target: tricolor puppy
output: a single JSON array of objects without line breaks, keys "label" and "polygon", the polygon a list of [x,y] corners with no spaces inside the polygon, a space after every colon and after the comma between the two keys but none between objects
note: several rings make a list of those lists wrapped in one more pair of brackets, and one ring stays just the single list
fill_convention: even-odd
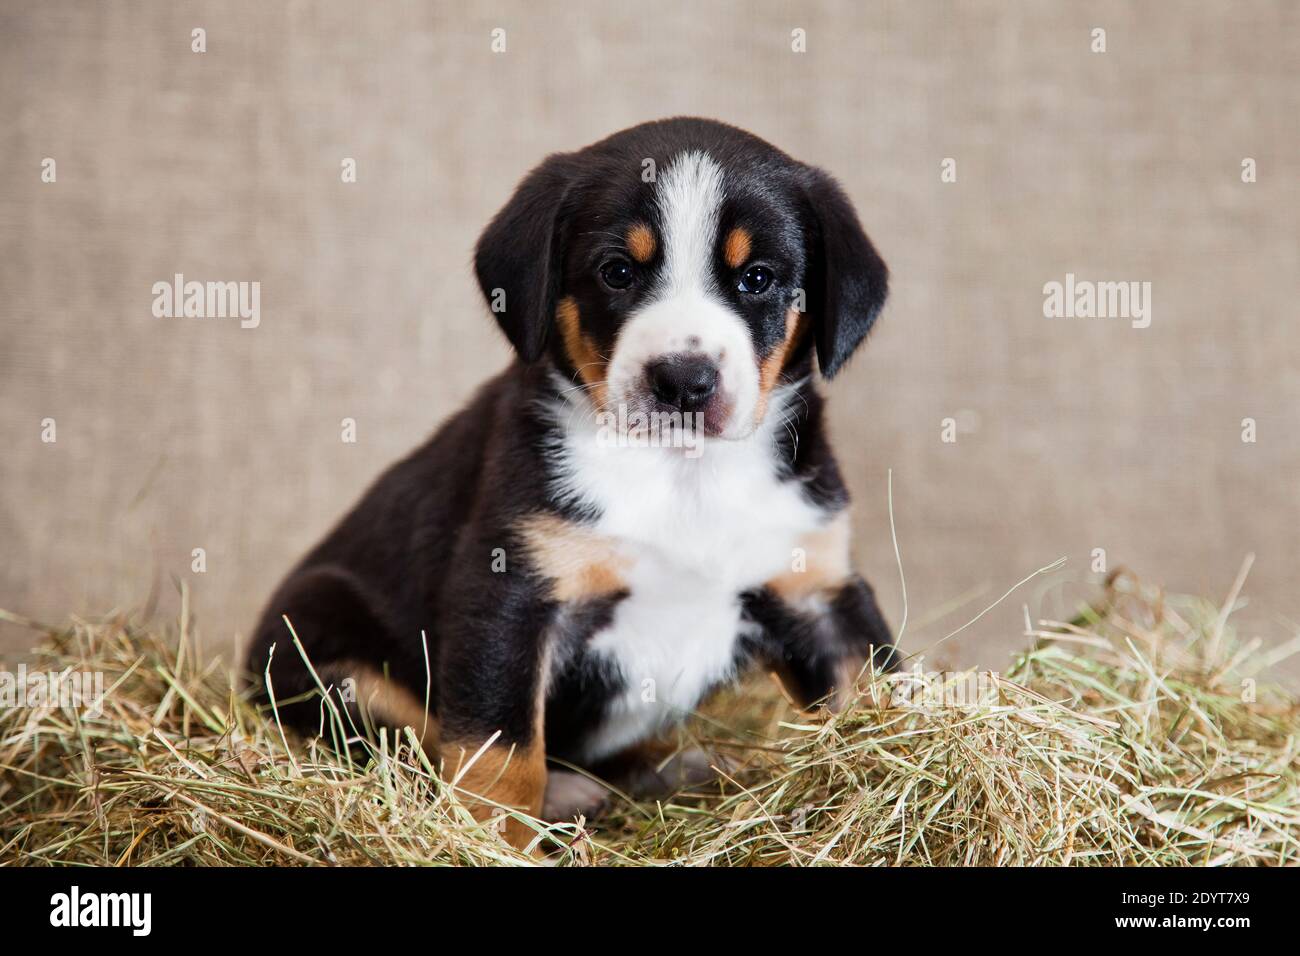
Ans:
[{"label": "tricolor puppy", "polygon": [[[298,565],[272,597],[248,655],[252,672],[268,671],[283,716],[311,732],[320,728],[320,700],[285,705],[317,688],[282,619],[288,617],[323,683],[347,688],[354,717],[414,729],[466,791],[488,798],[475,812],[503,804],[554,818],[597,807],[604,792],[585,777],[546,766],[551,756],[602,772],[628,768],[643,747],[751,666],[773,669],[800,705],[840,701],[867,661],[887,667],[894,649],[870,589],[851,567],[846,491],[825,434],[822,399],[813,385],[814,363],[829,379],[862,342],[885,301],[887,272],[843,192],[830,177],[738,129],[707,120],[675,119],[636,126],[574,153],[551,156],[528,175],[479,240],[474,265],[489,307],[519,357],[424,445],[383,474],[349,515]],[[522,844],[532,832],[512,822],[506,836]],[[467,771],[464,763],[493,740]]]}]

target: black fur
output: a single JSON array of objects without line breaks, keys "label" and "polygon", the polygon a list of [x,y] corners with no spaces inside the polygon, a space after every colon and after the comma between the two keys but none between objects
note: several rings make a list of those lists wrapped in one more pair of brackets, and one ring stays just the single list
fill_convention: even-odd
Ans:
[{"label": "black fur", "polygon": [[883,306],[887,296],[888,270],[863,230],[851,203],[837,183],[821,170],[808,169],[805,178],[805,193],[809,211],[809,243],[812,250],[808,286],[810,312],[814,319],[817,356],[822,374],[828,378],[836,374],[866,336]]},{"label": "black fur", "polygon": [[743,641],[742,653],[766,661],[781,675],[783,684],[801,707],[806,708],[829,697],[842,675],[838,666],[845,661],[856,662],[870,660],[876,669],[892,670],[897,662],[891,634],[875,602],[872,590],[860,577],[855,577],[833,596],[828,611],[816,617],[789,607],[767,587],[743,595],[744,617],[759,628],[758,634]]}]

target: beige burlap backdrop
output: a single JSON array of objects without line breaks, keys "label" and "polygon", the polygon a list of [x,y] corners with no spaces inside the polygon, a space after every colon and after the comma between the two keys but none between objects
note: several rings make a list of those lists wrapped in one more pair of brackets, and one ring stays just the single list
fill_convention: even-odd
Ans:
[{"label": "beige burlap backdrop", "polygon": [[[1300,9],[1291,3],[1167,4],[659,2],[258,3],[5,3],[0,9],[0,607],[51,619],[143,602],[157,577],[165,614],[174,606],[174,580],[187,582],[208,645],[220,649],[246,630],[273,583],[384,467],[434,428],[508,358],[470,277],[469,254],[479,230],[536,160],[648,118],[695,113],[739,124],[839,176],[894,273],[893,297],[871,342],[831,390],[836,441],[855,500],[856,554],[896,626],[903,606],[886,505],[889,468],[909,605],[908,650],[919,650],[953,631],[1035,569],[1066,558],[942,647],[948,659],[999,667],[1030,614],[1059,614],[1090,580],[1095,549],[1174,588],[1223,596],[1247,553],[1255,553],[1242,624],[1272,641],[1293,632],[1300,537],[1300,347],[1296,209],[1300,207]],[[154,316],[154,283],[186,279],[260,283],[260,323]],[[1045,318],[1044,285],[1076,281],[1151,283],[1146,318]],[[0,630],[0,649],[18,649],[30,636]],[[357,442],[341,441],[342,419],[356,420]]]}]

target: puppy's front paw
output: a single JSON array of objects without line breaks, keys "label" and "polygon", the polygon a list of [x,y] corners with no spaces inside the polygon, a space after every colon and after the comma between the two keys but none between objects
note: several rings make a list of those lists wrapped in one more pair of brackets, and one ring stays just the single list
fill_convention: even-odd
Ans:
[{"label": "puppy's front paw", "polygon": [[579,815],[589,818],[596,816],[605,809],[609,801],[609,792],[604,785],[585,775],[571,771],[552,769],[548,772],[541,818],[549,822],[566,822]]},{"label": "puppy's front paw", "polygon": [[665,762],[659,764],[645,763],[630,770],[624,783],[629,792],[640,798],[657,798],[712,782],[719,776],[719,768],[726,769],[726,764],[716,756],[698,748],[691,748],[675,754]]}]

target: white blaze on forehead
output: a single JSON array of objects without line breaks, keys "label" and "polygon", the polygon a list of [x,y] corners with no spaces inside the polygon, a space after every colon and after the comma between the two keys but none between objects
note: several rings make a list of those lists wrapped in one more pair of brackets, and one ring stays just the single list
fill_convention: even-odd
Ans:
[{"label": "white blaze on forehead", "polygon": [[631,315],[620,331],[606,377],[611,405],[645,410],[654,406],[645,371],[647,364],[669,354],[689,352],[712,358],[719,371],[718,398],[729,410],[729,419],[722,431],[723,437],[740,438],[752,432],[759,395],[759,378],[751,332],[743,319],[727,301],[713,271],[725,187],[722,168],[702,152],[686,152],[675,158],[659,176],[654,190],[664,258],[657,281],[643,304]]},{"label": "white blaze on forehead", "polygon": [[724,192],[722,169],[704,153],[692,151],[679,155],[660,176],[656,193],[665,245],[661,295],[666,297],[694,290],[713,290],[710,272]]}]

